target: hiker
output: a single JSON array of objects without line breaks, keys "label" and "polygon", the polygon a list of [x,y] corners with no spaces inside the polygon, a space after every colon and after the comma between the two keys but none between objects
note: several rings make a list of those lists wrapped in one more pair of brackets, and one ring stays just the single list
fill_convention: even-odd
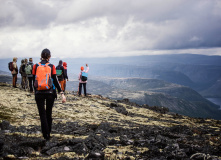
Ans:
[{"label": "hiker", "polygon": [[25,67],[27,63],[27,59],[23,59],[22,58],[21,63],[19,70],[19,74],[20,73],[22,78],[21,83],[22,88],[25,89],[26,89],[27,85],[27,76],[25,72]]},{"label": "hiker", "polygon": [[25,68],[25,72],[27,76],[29,84],[30,93],[33,93],[34,79],[32,74],[33,64],[33,59],[31,58],[29,58],[29,62],[26,64]]},{"label": "hiker", "polygon": [[24,84],[23,86],[23,77],[24,73],[22,69],[22,68],[24,65],[24,59],[22,59],[21,62],[21,64],[19,68],[19,72],[21,75],[21,79],[22,77],[21,82],[21,86],[23,89]]},{"label": "hiker", "polygon": [[[44,49],[41,54],[41,62],[38,63],[33,66],[33,72],[32,70],[33,77],[35,81],[34,88],[35,86],[35,98],[37,105],[41,122],[41,126],[42,132],[44,139],[49,140],[50,138],[51,129],[52,125],[52,108],[54,104],[54,101],[57,97],[56,88],[61,95],[62,97],[62,103],[66,102],[66,98],[58,82],[56,75],[56,70],[54,65],[50,63],[49,64],[50,57],[51,59],[51,54],[49,49]],[[45,106],[45,99],[46,101],[46,109]],[[42,80],[45,79],[44,81]]]},{"label": "hiker", "polygon": [[56,68],[56,72],[58,80],[61,86],[61,88],[64,92],[64,80],[65,74],[64,71],[65,73],[64,68],[62,65],[62,63],[63,65],[62,60],[60,60],[58,66]]},{"label": "hiker", "polygon": [[66,85],[66,81],[68,81],[67,68],[67,63],[65,62],[63,62],[64,72],[64,91],[65,93]]},{"label": "hiker", "polygon": [[12,83],[13,87],[17,88],[16,83],[17,83],[17,79],[18,69],[16,61],[17,63],[17,57],[14,57],[13,60],[12,64],[12,68],[11,71],[12,69],[11,73],[13,78],[12,81]]},{"label": "hiker", "polygon": [[88,64],[86,64],[87,70],[85,71],[83,66],[81,66],[81,72],[80,72],[78,77],[79,83],[79,88],[78,93],[80,97],[81,95],[82,86],[83,84],[84,91],[84,95],[87,96],[86,87],[87,82],[87,78],[85,79],[83,78],[86,78],[82,75],[86,73],[87,74],[89,70],[89,68]]}]

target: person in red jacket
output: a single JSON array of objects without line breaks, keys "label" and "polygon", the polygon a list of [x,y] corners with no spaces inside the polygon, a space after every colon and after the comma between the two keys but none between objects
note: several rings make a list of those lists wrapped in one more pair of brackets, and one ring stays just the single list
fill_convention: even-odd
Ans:
[{"label": "person in red jacket", "polygon": [[68,81],[67,68],[67,63],[65,62],[63,62],[64,72],[64,93],[66,89],[66,81]]},{"label": "person in red jacket", "polygon": [[[63,91],[62,91],[57,79],[56,74],[56,70],[54,65],[50,63],[49,62],[51,55],[50,50],[48,49],[44,49],[41,54],[41,62],[38,63],[33,66],[32,74],[35,81],[35,86],[34,84],[35,90],[35,98],[37,105],[41,122],[41,128],[44,139],[49,140],[50,138],[51,129],[52,125],[52,108],[54,104],[54,100],[57,98],[56,89],[57,87],[58,93],[60,93],[62,97],[62,103],[66,102],[66,98],[64,95]],[[52,68],[48,71],[51,71],[52,85],[53,86],[46,90],[40,90],[39,87],[39,83],[36,78],[36,75],[40,75],[40,72],[37,70],[40,65],[42,66],[46,66]],[[46,102],[46,109],[45,106],[45,100]]]}]

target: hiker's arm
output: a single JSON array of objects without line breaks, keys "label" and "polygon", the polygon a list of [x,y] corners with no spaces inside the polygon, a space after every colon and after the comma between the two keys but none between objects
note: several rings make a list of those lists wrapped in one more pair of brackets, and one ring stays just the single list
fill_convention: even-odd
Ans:
[{"label": "hiker's arm", "polygon": [[62,97],[62,103],[65,103],[66,102],[66,98],[63,91],[62,91],[60,86],[58,82],[56,74],[53,74],[52,76],[53,82],[58,91],[58,93],[60,93]]},{"label": "hiker's arm", "polygon": [[53,82],[58,91],[59,94],[61,92],[61,88],[58,82],[58,80],[56,74],[54,75],[52,75]]},{"label": "hiker's arm", "polygon": [[81,72],[80,72],[78,76],[78,80],[80,80]]},{"label": "hiker's arm", "polygon": [[35,81],[36,69],[36,63],[33,67],[32,72],[33,78],[34,83]]},{"label": "hiker's arm", "polygon": [[87,70],[85,72],[86,74],[89,70],[89,66],[87,66]]},{"label": "hiker's arm", "polygon": [[65,75],[65,79],[67,79],[68,81],[67,70],[66,68],[64,71]]},{"label": "hiker's arm", "polygon": [[59,94],[61,91],[62,91],[59,83],[56,75],[56,69],[54,65],[53,64],[52,71],[52,76],[53,82],[58,91]]},{"label": "hiker's arm", "polygon": [[63,66],[62,68],[62,73],[65,80],[66,77],[65,70]]},{"label": "hiker's arm", "polygon": [[62,97],[62,103],[65,103],[66,102],[66,98],[63,91],[62,91],[60,86],[58,82],[58,79],[57,79],[55,66],[53,64],[52,72],[52,76],[53,82],[58,91],[58,93],[60,93]]}]

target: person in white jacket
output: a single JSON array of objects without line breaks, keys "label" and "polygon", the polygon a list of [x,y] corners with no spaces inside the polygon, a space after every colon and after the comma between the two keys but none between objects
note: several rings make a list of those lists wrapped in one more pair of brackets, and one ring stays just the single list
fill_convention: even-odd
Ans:
[{"label": "person in white jacket", "polygon": [[81,72],[80,72],[78,77],[79,83],[79,88],[78,93],[80,97],[81,95],[82,86],[83,84],[84,91],[84,95],[87,96],[86,88],[87,80],[83,80],[82,77],[82,72],[88,73],[89,69],[89,67],[87,63],[86,66],[87,68],[85,72],[83,65],[82,67],[81,65]]}]

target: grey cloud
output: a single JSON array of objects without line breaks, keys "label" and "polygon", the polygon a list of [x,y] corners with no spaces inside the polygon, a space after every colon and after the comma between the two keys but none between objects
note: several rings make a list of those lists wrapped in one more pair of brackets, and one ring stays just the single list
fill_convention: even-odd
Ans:
[{"label": "grey cloud", "polygon": [[28,1],[30,0],[21,0],[17,1],[13,0],[6,0],[1,3],[1,5],[0,9],[2,14],[0,16],[0,26],[3,27],[17,27],[30,26],[35,28],[38,27],[46,26],[51,23],[55,19],[56,15],[56,10],[55,10],[47,5],[40,3],[36,0]]},{"label": "grey cloud", "polygon": [[[0,27],[9,28],[18,27],[32,30],[41,31],[45,34],[50,34],[53,38],[53,42],[50,42],[50,45],[55,46],[60,43],[60,38],[66,39],[66,44],[73,44],[73,40],[77,45],[80,51],[84,49],[80,46],[88,45],[82,43],[88,43],[90,48],[95,48],[95,52],[97,51],[102,52],[113,48],[113,51],[147,50],[182,49],[210,47],[221,47],[221,2],[218,0],[208,1],[210,0],[202,0],[198,1],[194,0],[137,0],[62,0],[46,0],[42,1],[36,0],[7,0],[1,1],[0,12]],[[74,40],[68,37],[76,37]],[[82,33],[75,33],[78,31]]]},{"label": "grey cloud", "polygon": [[[151,24],[161,29],[159,30],[160,36],[157,31],[154,37],[158,37],[157,41],[152,48],[146,47],[146,49],[175,49],[205,47],[220,47],[221,41],[221,19],[220,12],[221,6],[217,5],[218,1],[209,1],[205,0],[199,1],[191,0],[187,1],[167,0],[169,1],[155,0],[151,1],[141,0],[137,1],[131,0],[109,0],[105,1],[96,0],[92,1],[69,1],[66,7],[60,10],[57,21],[60,23],[74,23],[90,19],[97,18],[106,17],[109,23],[111,29],[115,28],[115,34],[109,34],[115,36],[121,31],[131,17],[133,17],[133,22],[142,24],[144,25]],[[132,34],[130,35],[123,35],[122,39],[129,39],[132,35],[135,39],[140,37],[140,35],[149,37],[148,29],[147,31],[143,27],[128,31]],[[167,28],[173,31],[171,34],[167,34]],[[140,34],[141,28],[144,32]],[[214,12],[218,12],[218,14],[214,14]],[[193,41],[194,36],[195,40]]]}]

